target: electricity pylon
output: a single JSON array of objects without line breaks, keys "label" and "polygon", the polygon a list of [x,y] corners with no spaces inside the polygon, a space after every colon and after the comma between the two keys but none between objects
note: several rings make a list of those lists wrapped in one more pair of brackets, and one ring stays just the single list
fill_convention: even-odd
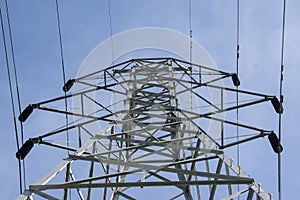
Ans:
[{"label": "electricity pylon", "polygon": [[[29,139],[17,153],[18,159],[23,159],[35,144],[42,144],[69,151],[69,155],[41,179],[32,185],[16,199],[23,199],[43,197],[47,199],[96,199],[139,199],[142,191],[143,199],[150,199],[158,193],[161,199],[233,199],[238,196],[244,199],[272,199],[272,196],[264,191],[259,184],[255,183],[254,178],[246,174],[241,167],[226,155],[224,149],[262,137],[268,136],[274,151],[278,154],[283,150],[274,132],[239,122],[228,118],[225,114],[240,108],[245,108],[270,101],[277,112],[282,112],[281,105],[276,97],[224,86],[219,82],[230,78],[235,86],[239,86],[240,82],[236,74],[225,72],[173,58],[147,58],[130,60],[78,78],[69,80],[63,88],[66,93],[73,86],[78,87],[72,94],[29,105],[18,118],[24,122],[34,109],[38,109],[61,114],[74,116],[74,122],[37,137]],[[231,127],[247,130],[252,135],[242,139],[228,142],[226,132]],[[47,138],[55,137],[64,132],[68,132],[70,140],[78,138],[77,147],[71,144],[65,145],[47,141]],[[225,103],[225,93],[239,94],[251,100],[235,105]],[[53,108],[52,104],[68,101],[73,98],[73,111]],[[239,184],[238,191],[234,186]]]}]

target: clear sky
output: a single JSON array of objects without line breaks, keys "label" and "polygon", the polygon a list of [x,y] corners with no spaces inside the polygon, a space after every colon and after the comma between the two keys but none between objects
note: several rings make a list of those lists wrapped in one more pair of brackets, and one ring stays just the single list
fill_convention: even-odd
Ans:
[{"label": "clear sky", "polygon": [[[25,1],[9,0],[8,4],[9,8],[22,108],[29,104],[64,94],[61,89],[63,84],[60,57],[55,1],[51,0],[46,1],[30,0]],[[281,44],[282,13],[283,1],[275,0],[240,1],[240,56],[239,71],[241,83],[241,88],[279,96],[279,84]],[[282,199],[294,199],[299,196],[300,180],[299,168],[298,143],[300,136],[297,131],[299,104],[298,106],[300,70],[299,66],[300,2],[296,0],[287,0],[286,33],[284,61],[285,65],[283,90],[285,111],[283,115],[282,140],[284,151],[282,155]],[[65,66],[67,78],[75,77],[80,65],[84,59],[95,46],[110,36],[109,6],[107,0],[91,0],[87,1],[77,0],[59,1]],[[236,0],[218,1],[219,0],[201,1],[192,0],[192,22],[193,38],[205,48],[220,69],[225,71],[234,72],[236,63]],[[113,34],[135,28],[150,27],[160,27],[172,29],[180,32],[189,35],[189,0],[162,0],[145,1],[131,0],[125,1],[111,0],[111,21]],[[0,178],[1,182],[0,193],[1,199],[13,199],[19,194],[18,173],[18,163],[15,157],[16,146],[4,51],[2,44],[0,50],[0,89],[1,93],[0,108],[0,122],[1,130],[0,150],[2,154],[2,160],[0,166]],[[265,191],[273,194],[277,200],[277,158],[271,149],[268,139],[263,138],[241,146],[241,164],[245,171],[256,179],[256,182],[261,183]],[[50,169],[56,165],[65,155],[54,154],[50,148],[39,147],[33,150],[26,161],[27,185],[32,184]],[[52,124],[41,112],[33,115],[33,119],[24,123],[24,139],[37,136],[52,128]],[[278,115],[271,109],[248,113],[244,120],[251,120],[262,128],[278,130]],[[4,0],[0,0],[0,4],[4,16],[6,37],[8,33]],[[1,45],[4,39],[0,37]],[[11,65],[11,53],[9,56]]]}]

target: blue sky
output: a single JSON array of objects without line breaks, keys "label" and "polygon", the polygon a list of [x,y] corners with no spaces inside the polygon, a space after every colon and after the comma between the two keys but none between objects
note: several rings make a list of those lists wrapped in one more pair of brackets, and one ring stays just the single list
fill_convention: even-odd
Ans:
[{"label": "blue sky", "polygon": [[[58,33],[56,19],[55,0],[42,1],[34,0],[23,1],[11,0],[9,4],[10,17],[12,29],[22,108],[29,104],[63,94],[61,89],[63,84],[59,50]],[[253,1],[241,1],[240,18],[240,72],[241,88],[268,94],[279,95],[279,82],[281,43],[282,1],[265,0],[267,1],[251,0]],[[298,114],[299,107],[297,101],[300,96],[298,83],[300,71],[299,64],[300,4],[298,0],[288,0],[287,5],[287,15],[285,49],[284,93],[284,108],[282,133],[284,149],[282,156],[282,175],[283,199],[293,199],[297,196],[300,185],[300,175],[297,171],[299,162],[297,141],[300,141],[300,136],[297,132]],[[65,66],[67,78],[75,77],[80,65],[91,50],[98,44],[110,36],[108,1],[92,0],[86,1],[75,0],[71,1],[59,1]],[[192,3],[192,22],[193,38],[199,42],[207,51],[221,70],[233,72],[235,68],[236,40],[236,1],[194,1]],[[141,1],[135,0],[123,1],[111,0],[112,30],[114,34],[134,28],[149,27],[160,27],[172,29],[189,35],[189,12],[188,1],[179,0],[171,1]],[[0,189],[0,194],[3,199],[13,199],[19,194],[17,161],[15,157],[16,148],[4,53],[3,46],[0,46],[0,84],[1,98],[0,105],[1,145],[2,159],[0,167],[0,176],[2,183]],[[241,146],[241,164],[245,171],[255,177],[267,192],[272,193],[277,200],[276,172],[277,166],[276,156],[272,150],[266,137]],[[27,185],[33,183],[54,166],[66,155],[53,154],[52,149],[39,147],[32,151],[32,158],[26,163]],[[42,112],[33,114],[32,120],[28,120],[24,125],[25,139],[36,136],[41,133],[52,128],[52,123],[45,123],[47,119]],[[249,113],[244,117],[256,123],[260,127],[274,129],[277,133],[278,123],[278,116],[272,109]],[[4,14],[4,0],[1,0],[1,8]],[[56,123],[55,118],[50,121]],[[47,156],[51,150],[51,157]]]}]

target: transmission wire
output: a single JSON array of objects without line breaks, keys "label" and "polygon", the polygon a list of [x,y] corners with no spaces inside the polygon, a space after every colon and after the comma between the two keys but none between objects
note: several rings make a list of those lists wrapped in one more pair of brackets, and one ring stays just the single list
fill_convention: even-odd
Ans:
[{"label": "transmission wire", "polygon": [[[65,71],[64,56],[63,49],[62,36],[61,29],[60,16],[58,0],[55,1],[56,5],[56,11],[57,23],[59,38],[59,44],[61,64],[63,76],[63,83],[65,86],[66,82],[66,75]],[[64,96],[65,96],[64,100],[65,106],[65,110],[67,113],[68,109],[67,98],[66,99],[67,93],[67,91],[64,91]],[[69,132],[67,128],[66,133],[66,138],[67,142],[66,143],[67,147],[69,147]],[[66,113],[65,117],[66,127],[68,128],[69,121],[68,118],[68,114]],[[69,190],[69,196],[71,199],[71,190]],[[67,150],[68,155],[69,154],[69,150]],[[66,175],[67,177],[67,172]],[[69,164],[68,165],[69,167]]]},{"label": "transmission wire", "polygon": [[[240,51],[239,53],[240,47],[240,9],[240,2],[241,1],[237,0],[236,9],[236,17],[237,21],[236,22],[236,46],[236,71],[237,77],[239,74],[239,57]],[[236,114],[236,120],[237,124],[236,129],[236,138],[238,142],[239,140],[239,125],[238,127],[239,121],[239,107],[238,109],[239,103],[239,97],[238,88],[239,86],[237,84],[236,89],[236,107],[237,105]],[[240,165],[240,151],[239,144],[237,144],[237,163],[239,167]],[[240,188],[239,183],[237,186],[239,192]],[[240,197],[237,198],[240,199]]]},{"label": "transmission wire", "polygon": [[[192,50],[193,45],[192,40],[192,0],[189,0],[189,29],[190,49],[189,55],[190,65],[190,75],[192,80],[193,71],[192,73],[192,52],[193,48]],[[192,89],[191,90],[190,104],[191,112],[193,109],[193,93]],[[191,88],[192,88],[192,83],[191,84]],[[201,74],[200,75],[201,77]]]},{"label": "transmission wire", "polygon": [[112,8],[111,4],[111,0],[108,0],[108,4],[109,14],[108,12],[109,16],[109,20],[110,36],[111,50],[111,54],[112,66],[114,62],[114,54],[113,43],[112,34],[113,36],[112,21],[112,17],[111,12]]},{"label": "transmission wire", "polygon": [[[17,125],[16,120],[16,115],[13,93],[11,76],[9,62],[7,49],[5,33],[1,6],[0,7],[0,17],[2,34],[4,51],[5,53],[5,59],[7,71],[8,78],[9,84],[10,97],[11,101],[13,118],[14,127],[15,131],[15,135],[17,147],[18,151],[20,149],[19,142]],[[21,194],[23,190],[22,187],[22,178],[21,163],[20,159],[18,159],[19,171],[19,184],[20,192]]]},{"label": "transmission wire", "polygon": [[[285,34],[286,8],[286,0],[283,1],[282,20],[282,26],[281,45],[281,57],[280,76],[280,93],[279,91],[280,98],[280,102],[282,105],[283,101],[283,80],[284,62],[284,54],[285,38]],[[278,199],[281,200],[281,153],[278,153]],[[278,123],[279,123],[278,126],[279,142],[281,143],[281,138],[282,120],[282,112],[279,112]]]},{"label": "transmission wire", "polygon": [[[61,64],[63,76],[63,83],[65,86],[66,82],[66,76],[65,71],[64,56],[63,49],[62,36],[61,31],[60,14],[59,9],[58,0],[56,0],[56,12],[57,22],[59,38],[59,44]],[[67,145],[69,148],[69,134],[68,130],[66,130],[67,140]],[[68,109],[67,99],[65,98],[65,110],[67,113]],[[68,115],[66,114],[65,116],[66,126],[68,126]],[[66,91],[64,91],[64,93],[65,97],[66,97]],[[68,152],[69,154],[69,151]]]},{"label": "transmission wire", "polygon": [[190,36],[189,34],[190,38],[190,56],[189,54],[190,63],[192,63],[192,0],[189,0],[189,32]]},{"label": "transmission wire", "polygon": [[[10,19],[9,10],[7,0],[5,0],[6,14],[8,25],[9,37],[11,49],[12,59],[14,72],[15,82],[17,97],[19,114],[21,114],[21,100],[20,96],[18,80],[15,57],[13,41],[11,26]],[[23,178],[24,186],[26,189],[26,170],[25,160],[23,160]],[[24,133],[23,122],[20,121],[21,140],[21,144],[24,144]]]}]

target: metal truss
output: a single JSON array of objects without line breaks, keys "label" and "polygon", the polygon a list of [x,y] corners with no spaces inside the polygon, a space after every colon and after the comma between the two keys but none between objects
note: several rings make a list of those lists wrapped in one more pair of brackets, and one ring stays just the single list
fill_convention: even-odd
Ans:
[{"label": "metal truss", "polygon": [[[25,121],[33,109],[43,110],[56,113],[75,116],[74,120],[69,124],[34,138],[29,139],[33,145],[24,152],[18,152],[19,158],[23,160],[34,144],[41,144],[69,151],[69,156],[60,163],[40,180],[33,184],[21,195],[17,199],[32,199],[36,197],[43,197],[47,199],[93,199],[101,197],[105,199],[137,199],[136,194],[140,190],[149,195],[154,191],[161,194],[164,199],[233,199],[238,196],[244,199],[272,199],[272,196],[264,191],[259,184],[255,183],[254,178],[246,174],[241,167],[226,155],[224,149],[265,136],[275,135],[273,131],[261,129],[232,119],[224,114],[239,108],[250,107],[270,100],[277,112],[282,112],[282,108],[276,97],[223,86],[220,82],[231,78],[235,86],[240,84],[236,74],[228,73],[222,71],[172,58],[147,58],[130,60],[76,79],[69,80],[63,89],[67,91],[75,84],[79,88],[70,94],[34,104],[29,105],[20,116],[20,121]],[[225,126],[232,127],[239,127],[250,133],[241,140],[226,140]],[[64,145],[47,141],[47,138],[54,138],[67,130],[72,138],[78,141],[77,145]],[[68,111],[55,107],[56,103],[71,99],[77,99],[76,110]],[[238,93],[246,99],[238,105],[226,104],[224,96]],[[282,152],[282,147],[278,144],[277,151]],[[240,190],[238,192],[234,185],[239,185]],[[93,109],[89,109],[88,105],[93,105]],[[104,128],[94,129],[95,126]]]}]

